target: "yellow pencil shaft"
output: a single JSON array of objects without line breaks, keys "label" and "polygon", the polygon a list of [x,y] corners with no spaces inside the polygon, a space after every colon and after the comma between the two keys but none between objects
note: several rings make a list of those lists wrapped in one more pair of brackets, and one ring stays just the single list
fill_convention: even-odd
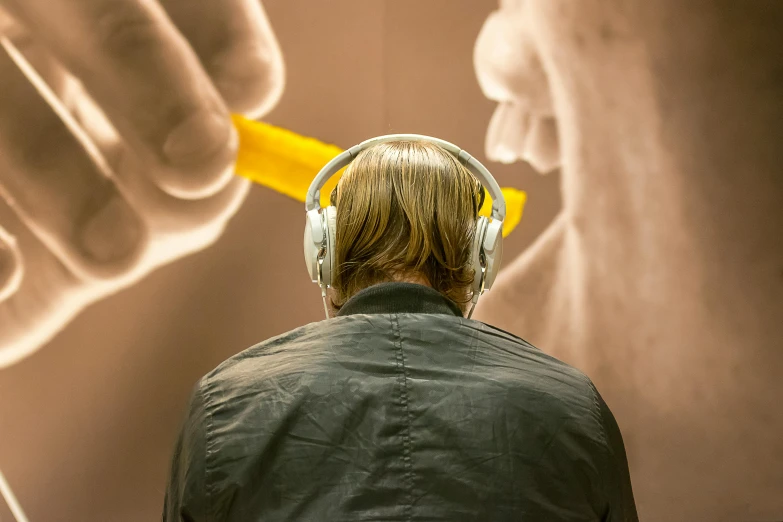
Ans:
[{"label": "yellow pencil shaft", "polygon": [[[235,168],[237,174],[299,201],[304,202],[309,185],[317,172],[329,161],[344,150],[336,146],[324,143],[316,139],[300,135],[292,131],[261,122],[250,120],[235,114],[233,120],[239,134],[240,142],[239,151]],[[507,214],[503,224],[503,237],[507,236],[518,224],[521,220],[526,198],[526,192],[513,188],[505,187],[501,189],[506,200]],[[327,182],[321,191],[321,206],[328,206],[330,194],[342,174],[341,170]],[[487,197],[480,211],[480,215],[489,216],[491,209],[491,199]]]}]

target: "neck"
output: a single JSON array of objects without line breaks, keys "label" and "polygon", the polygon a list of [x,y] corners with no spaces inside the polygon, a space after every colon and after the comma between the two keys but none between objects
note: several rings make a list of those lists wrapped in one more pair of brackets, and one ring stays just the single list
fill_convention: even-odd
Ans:
[{"label": "neck", "polygon": [[432,286],[424,275],[416,273],[411,274],[406,274],[396,275],[391,278],[391,282],[401,282],[417,284],[429,287]]},{"label": "neck", "polygon": [[690,298],[705,301],[750,294],[761,303],[779,302],[783,288],[783,178],[780,174],[783,163],[783,102],[778,81],[781,64],[779,30],[772,24],[761,25],[751,9],[744,19],[714,9],[708,12],[683,7],[679,23],[667,25],[653,6],[619,20],[607,16],[607,27],[595,42],[589,40],[548,56],[554,71],[570,70],[574,76],[553,78],[553,88],[562,130],[564,208],[575,235],[575,243],[595,276],[625,277],[623,290],[635,289],[644,299],[659,299],[662,286],[672,289],[667,305]]},{"label": "neck", "polygon": [[[783,100],[775,83],[781,64],[778,30],[772,23],[759,25],[752,8],[736,16],[716,10],[705,12],[681,2],[682,16],[676,24],[666,23],[655,2],[648,2],[619,18],[599,11],[595,16],[602,25],[591,41],[583,27],[594,13],[540,20],[542,55],[549,71],[561,134],[566,270],[579,336],[610,346],[606,336],[618,336],[617,343],[653,351],[659,365],[671,364],[671,356],[731,360],[765,358],[783,333],[783,233],[783,178],[780,174],[783,163]],[[616,324],[635,325],[630,330]]]}]

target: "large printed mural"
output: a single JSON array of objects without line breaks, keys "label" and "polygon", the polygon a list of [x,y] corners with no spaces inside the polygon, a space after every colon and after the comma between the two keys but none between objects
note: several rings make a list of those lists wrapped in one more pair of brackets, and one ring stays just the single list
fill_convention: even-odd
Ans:
[{"label": "large printed mural", "polygon": [[319,296],[311,288],[301,258],[302,206],[296,195],[299,179],[281,163],[255,171],[257,185],[239,175],[237,118],[256,119],[343,148],[373,136],[397,131],[430,134],[457,143],[481,159],[518,200],[520,223],[508,236],[503,270],[492,290],[482,297],[473,317],[509,331],[588,373],[609,403],[623,431],[640,519],[655,521],[770,521],[783,519],[783,409],[783,190],[783,4],[774,0],[737,3],[716,1],[502,0],[333,0],[128,1],[0,0],[0,494],[0,520],[126,521],[159,518],[170,451],[192,383],[225,358],[269,336],[321,318]]}]

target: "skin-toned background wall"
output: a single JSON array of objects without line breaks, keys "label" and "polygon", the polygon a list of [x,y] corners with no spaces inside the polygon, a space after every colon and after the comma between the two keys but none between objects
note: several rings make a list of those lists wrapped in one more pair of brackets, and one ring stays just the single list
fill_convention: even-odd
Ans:
[{"label": "skin-toned background wall", "polygon": [[[777,1],[753,0],[740,11],[734,3],[713,1],[502,0],[503,11],[485,31],[477,80],[473,49],[488,16],[499,7],[496,0],[334,0],[268,0],[264,6],[285,58],[286,80],[282,99],[263,120],[346,147],[372,136],[393,132],[427,133],[457,143],[485,162],[502,186],[521,187],[529,196],[522,223],[505,242],[505,271],[480,303],[475,317],[515,333],[585,371],[596,382],[623,429],[640,516],[651,521],[769,521],[783,519],[781,416],[783,281],[783,187],[780,174],[783,133],[781,6]],[[133,521],[159,517],[170,454],[192,384],[224,359],[261,340],[323,317],[319,292],[307,278],[301,250],[304,205],[255,185],[214,246],[162,267],[130,287],[87,308],[45,346],[17,364],[0,370],[0,465],[33,521]],[[500,141],[513,139],[527,113],[558,120],[561,169],[542,177],[522,161],[507,166],[486,159],[485,136],[497,104],[485,96],[500,98],[509,124],[495,126]],[[507,59],[495,64],[493,33],[513,42]],[[504,85],[513,92],[508,100],[491,89]],[[0,521],[11,517],[0,505]]]}]

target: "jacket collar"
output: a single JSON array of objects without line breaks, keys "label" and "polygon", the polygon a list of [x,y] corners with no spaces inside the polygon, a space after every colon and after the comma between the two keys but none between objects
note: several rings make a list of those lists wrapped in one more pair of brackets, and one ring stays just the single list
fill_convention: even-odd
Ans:
[{"label": "jacket collar", "polygon": [[336,316],[359,314],[419,313],[436,314],[446,314],[464,317],[458,305],[432,288],[422,285],[404,282],[389,282],[377,284],[361,290],[353,296],[345,303]]}]

